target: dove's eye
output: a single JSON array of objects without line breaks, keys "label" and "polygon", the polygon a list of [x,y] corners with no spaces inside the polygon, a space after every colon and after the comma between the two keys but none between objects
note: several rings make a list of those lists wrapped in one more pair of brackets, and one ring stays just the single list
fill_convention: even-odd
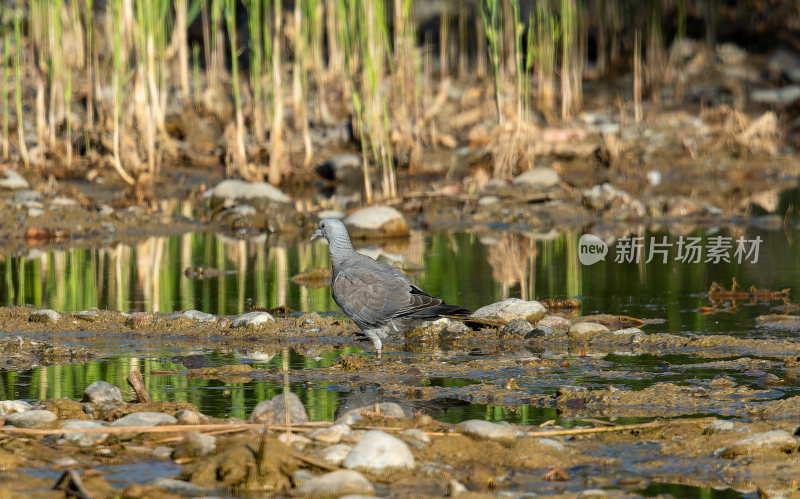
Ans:
[{"label": "dove's eye", "polygon": [[325,225],[323,222],[320,226],[320,228],[325,229]]}]

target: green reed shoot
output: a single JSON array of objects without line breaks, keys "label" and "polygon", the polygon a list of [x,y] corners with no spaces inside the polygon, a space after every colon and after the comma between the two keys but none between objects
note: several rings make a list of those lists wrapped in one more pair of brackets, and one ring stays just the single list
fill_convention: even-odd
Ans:
[{"label": "green reed shoot", "polygon": [[67,67],[66,74],[66,80],[64,93],[65,107],[65,135],[66,157],[66,163],[68,167],[72,165],[72,132],[71,111],[72,89],[72,69]]},{"label": "green reed shoot", "polygon": [[25,143],[23,123],[22,86],[22,72],[21,63],[22,41],[21,30],[22,20],[22,10],[19,6],[15,9],[14,18],[14,39],[15,51],[13,61],[15,80],[15,95],[16,107],[17,129],[20,154],[26,167],[30,165],[27,147]]},{"label": "green reed shoot", "polygon": [[552,119],[552,111],[555,106],[555,96],[556,50],[561,31],[558,20],[545,1],[537,5],[536,16],[536,40],[534,50],[535,69],[538,83],[537,90],[538,106],[548,119]]},{"label": "green reed shoot", "polygon": [[282,0],[275,0],[273,10],[273,23],[272,42],[269,48],[271,59],[273,109],[272,114],[272,125],[270,133],[270,161],[268,177],[269,182],[274,185],[280,183],[283,157],[283,88],[281,68],[282,6]]},{"label": "green reed shoot", "polygon": [[3,160],[7,162],[9,154],[9,104],[8,100],[9,94],[8,82],[9,74],[9,62],[11,55],[10,49],[11,41],[10,33],[6,33],[3,40],[2,69],[2,107],[3,115],[2,119],[3,143]]},{"label": "green reed shoot", "polygon": [[264,46],[261,39],[262,31],[263,17],[261,8],[262,0],[247,0],[243,2],[247,10],[248,16],[250,59],[250,81],[253,91],[252,104],[253,130],[256,141],[260,144],[265,140],[265,128],[263,111],[264,93],[262,78],[264,55]]},{"label": "green reed shoot", "polygon": [[194,102],[197,103],[199,99],[201,84],[200,67],[199,63],[200,47],[198,43],[193,43],[192,48],[192,94]]},{"label": "green reed shoot", "polygon": [[236,146],[234,157],[240,168],[246,168],[246,153],[244,143],[244,119],[243,117],[237,53],[238,49],[236,31],[236,0],[225,0],[224,10],[227,26],[231,52],[231,72],[236,120]]},{"label": "green reed shoot", "polygon": [[500,25],[498,8],[499,0],[482,0],[481,5],[481,12],[485,34],[489,49],[489,58],[494,76],[495,102],[499,122],[504,123],[504,116],[502,110],[502,73],[500,53]]}]

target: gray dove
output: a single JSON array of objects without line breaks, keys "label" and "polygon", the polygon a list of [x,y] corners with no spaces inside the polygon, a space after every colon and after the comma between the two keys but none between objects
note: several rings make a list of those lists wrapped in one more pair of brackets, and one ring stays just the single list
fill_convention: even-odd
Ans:
[{"label": "gray dove", "polygon": [[401,333],[413,328],[423,320],[436,318],[447,315],[466,316],[472,312],[460,307],[446,304],[442,299],[431,296],[415,285],[397,268],[356,252],[353,248],[346,227],[339,219],[326,218],[320,221],[318,230],[313,234],[311,240],[322,237],[328,241],[332,267],[332,295],[335,302],[356,324],[372,342],[376,350],[377,357],[381,359],[382,343],[390,333]]}]

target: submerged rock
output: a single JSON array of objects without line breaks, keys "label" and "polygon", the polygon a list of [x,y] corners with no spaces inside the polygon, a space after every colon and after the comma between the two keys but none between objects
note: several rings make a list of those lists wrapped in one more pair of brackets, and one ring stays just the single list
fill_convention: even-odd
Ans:
[{"label": "submerged rock", "polygon": [[349,470],[337,470],[311,479],[301,484],[296,490],[298,495],[309,497],[339,497],[352,494],[357,494],[374,495],[374,489],[370,482],[361,474],[355,471]]},{"label": "submerged rock", "polygon": [[495,423],[483,420],[467,420],[455,426],[463,434],[473,437],[501,441],[511,441],[515,439],[519,436],[520,432],[506,423]]},{"label": "submerged rock", "polygon": [[352,239],[382,237],[396,237],[407,236],[410,230],[404,216],[397,209],[387,206],[371,206],[357,211],[346,217],[343,221],[347,227]]},{"label": "submerged rock", "polygon": [[503,301],[495,303],[482,307],[473,313],[473,317],[496,319],[510,321],[516,318],[522,318],[534,324],[546,314],[546,308],[537,301],[527,301],[516,298],[510,298]]},{"label": "submerged rock", "polygon": [[263,423],[268,420],[273,424],[285,423],[286,416],[285,407],[288,396],[290,422],[293,424],[307,422],[309,419],[305,408],[297,395],[291,392],[287,392],[278,395],[269,400],[260,402],[253,410],[250,417],[250,422],[255,423]]},{"label": "submerged rock", "polygon": [[381,472],[387,469],[399,468],[412,469],[416,466],[414,457],[406,443],[390,435],[378,430],[373,430],[366,433],[353,448],[343,462],[344,467],[350,469],[366,469],[373,472]]},{"label": "submerged rock", "polygon": [[14,413],[6,417],[5,424],[21,428],[37,428],[49,425],[55,422],[58,418],[56,414],[48,410],[29,410],[27,411]]},{"label": "submerged rock", "polygon": [[96,404],[118,404],[124,402],[119,388],[105,381],[100,380],[92,383],[84,391],[83,402],[90,402]]}]

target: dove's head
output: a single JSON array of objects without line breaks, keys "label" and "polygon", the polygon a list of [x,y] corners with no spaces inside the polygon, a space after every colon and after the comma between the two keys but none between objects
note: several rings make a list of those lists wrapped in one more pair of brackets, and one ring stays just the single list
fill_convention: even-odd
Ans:
[{"label": "dove's head", "polygon": [[343,222],[336,218],[325,218],[320,221],[318,228],[312,235],[311,240],[313,240],[321,237],[326,239],[331,245],[337,242],[344,243],[349,243],[349,236],[346,228]]}]

